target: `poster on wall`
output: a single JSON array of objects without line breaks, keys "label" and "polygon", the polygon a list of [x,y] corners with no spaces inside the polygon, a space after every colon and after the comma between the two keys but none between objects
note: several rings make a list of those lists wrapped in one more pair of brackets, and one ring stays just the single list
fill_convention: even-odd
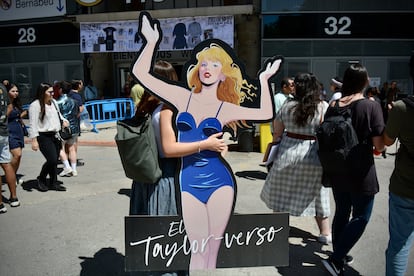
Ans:
[{"label": "poster on wall", "polygon": [[[232,47],[234,46],[234,16],[205,16],[203,17],[191,17],[160,19],[159,21],[163,36],[159,45],[159,51],[182,50],[191,50],[202,41],[213,38],[222,40]],[[130,20],[128,21],[92,22],[84,23],[80,23],[80,53],[123,52],[137,52],[142,46],[142,39],[138,32],[138,20]]]}]

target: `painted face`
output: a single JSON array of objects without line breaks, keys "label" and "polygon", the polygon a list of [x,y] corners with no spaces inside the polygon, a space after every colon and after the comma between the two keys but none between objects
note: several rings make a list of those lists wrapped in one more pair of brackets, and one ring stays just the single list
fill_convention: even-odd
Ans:
[{"label": "painted face", "polygon": [[222,69],[222,65],[220,62],[216,61],[205,60],[201,62],[199,69],[199,77],[201,82],[206,85],[210,85],[217,82],[218,81],[223,79]]},{"label": "painted face", "polygon": [[11,88],[8,93],[9,97],[12,99],[16,98],[19,94],[18,88],[14,86],[14,87]]}]

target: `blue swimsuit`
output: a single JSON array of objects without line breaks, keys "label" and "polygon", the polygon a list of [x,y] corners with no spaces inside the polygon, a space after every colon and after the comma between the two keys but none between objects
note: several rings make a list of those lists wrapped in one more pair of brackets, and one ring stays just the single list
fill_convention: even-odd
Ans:
[{"label": "blue swimsuit", "polygon": [[[180,186],[182,192],[186,191],[194,196],[202,202],[207,203],[212,193],[221,187],[226,186],[230,186],[234,189],[234,182],[233,175],[231,171],[220,158],[220,153],[207,150],[197,153],[182,157],[181,167],[179,177]],[[193,115],[186,111],[179,114],[177,118],[178,138],[178,142],[193,142],[207,139],[211,135],[222,131],[221,123],[216,118],[221,109],[221,105],[215,118],[210,117],[203,120],[197,128]],[[189,101],[191,100],[191,95]]]}]

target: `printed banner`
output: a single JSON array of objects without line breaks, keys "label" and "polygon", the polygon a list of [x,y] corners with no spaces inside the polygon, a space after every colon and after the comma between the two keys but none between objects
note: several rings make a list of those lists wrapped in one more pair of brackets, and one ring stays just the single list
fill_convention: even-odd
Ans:
[{"label": "printed banner", "polygon": [[[158,51],[183,50],[191,50],[199,43],[204,40],[214,38],[222,40],[232,47],[234,47],[234,16],[207,16],[203,17],[192,17],[178,18],[160,19],[160,26],[163,34]],[[142,39],[138,33],[138,20],[132,20],[128,21],[121,21],[90,23],[80,23],[80,49],[81,53],[118,52],[137,52],[142,46]]]}]

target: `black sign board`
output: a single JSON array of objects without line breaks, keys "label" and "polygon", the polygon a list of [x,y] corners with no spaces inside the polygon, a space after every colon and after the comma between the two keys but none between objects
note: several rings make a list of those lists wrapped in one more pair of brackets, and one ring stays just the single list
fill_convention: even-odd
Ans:
[{"label": "black sign board", "polygon": [[263,15],[263,39],[293,38],[314,39],[321,38],[356,38],[360,39],[364,38],[375,39],[414,39],[414,30],[411,26],[414,13],[388,13],[303,13],[281,14],[269,14]]},{"label": "black sign board", "polygon": [[[288,241],[289,231],[289,213],[272,213],[270,214],[258,214],[236,215],[232,216],[223,237],[217,262],[217,268],[268,266],[289,266],[289,245]],[[184,270],[188,269],[191,250],[201,250],[202,245],[190,244],[186,236],[185,229],[181,218],[177,216],[130,216],[125,218],[125,265],[126,271],[165,271]]]},{"label": "black sign board", "polygon": [[79,29],[71,23],[65,22],[60,23],[36,24],[23,24],[21,25],[4,27],[0,28],[0,37],[5,38],[0,40],[0,47],[10,47],[23,46],[44,45],[67,44],[74,44],[79,43]]}]

